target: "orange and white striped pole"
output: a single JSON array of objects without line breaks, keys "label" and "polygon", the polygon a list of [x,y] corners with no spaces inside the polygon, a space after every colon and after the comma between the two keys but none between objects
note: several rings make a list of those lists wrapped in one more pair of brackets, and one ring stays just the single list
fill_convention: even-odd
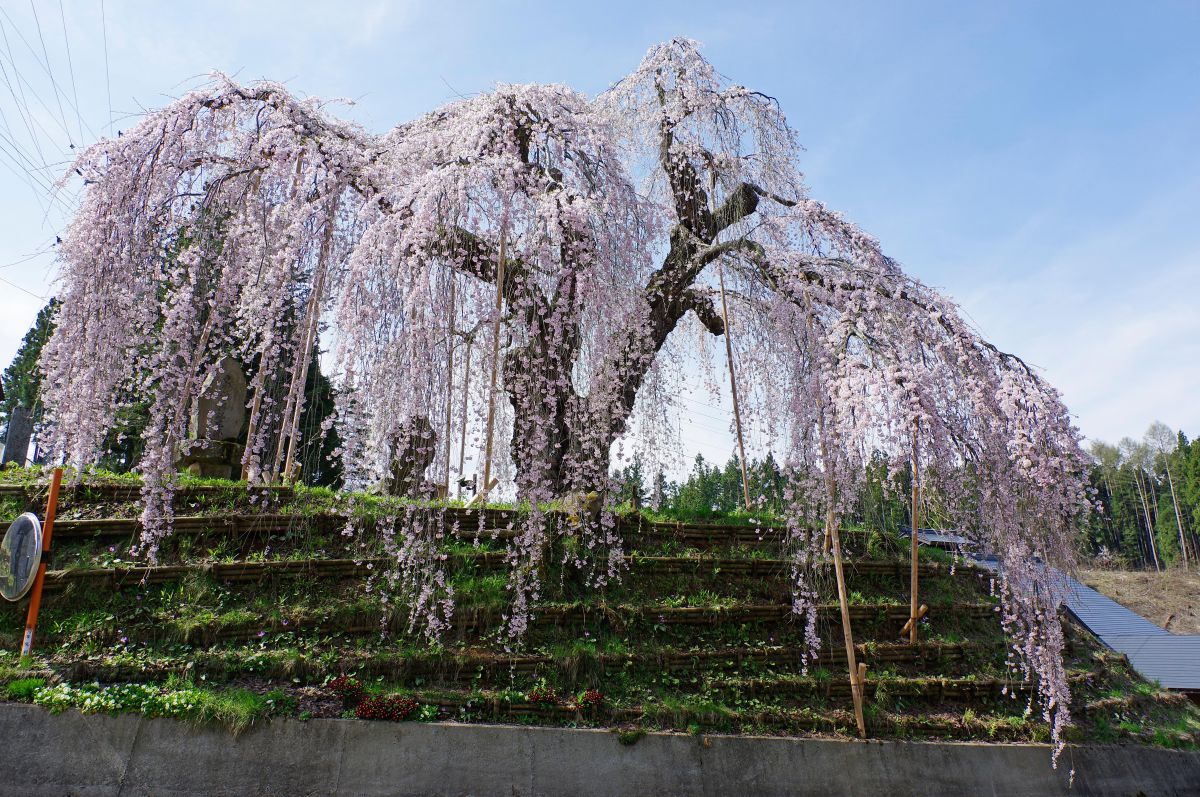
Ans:
[{"label": "orange and white striped pole", "polygon": [[51,540],[63,470],[60,466],[54,470],[47,506],[42,536],[42,556],[33,585],[21,651],[22,656],[30,655],[39,612],[43,586],[51,544]]}]

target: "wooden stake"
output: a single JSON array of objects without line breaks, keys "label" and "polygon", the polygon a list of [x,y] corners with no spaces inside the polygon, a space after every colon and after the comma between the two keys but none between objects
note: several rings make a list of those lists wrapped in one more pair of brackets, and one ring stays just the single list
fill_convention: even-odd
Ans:
[{"label": "wooden stake", "polygon": [[490,490],[493,447],[493,434],[499,358],[500,354],[501,316],[503,301],[504,267],[506,252],[506,223],[502,223],[497,266],[495,314],[493,329],[493,356],[491,370],[489,400],[486,425],[485,454],[483,475],[484,495]]},{"label": "wooden stake", "polygon": [[750,511],[751,505],[741,417],[735,370],[734,358],[731,338],[732,334],[728,313],[724,278],[723,273],[723,265],[718,264],[718,273],[724,328],[724,335],[730,379],[735,425],[737,437],[742,480],[744,503],[746,510]]},{"label": "wooden stake", "polygon": [[447,340],[447,387],[444,430],[445,448],[445,481],[444,496],[449,497],[450,479],[452,415],[454,372],[454,356],[455,306],[455,292],[456,278],[452,271],[450,277],[449,302],[449,320]]},{"label": "wooden stake", "polygon": [[60,466],[54,470],[48,498],[45,519],[42,530],[42,557],[33,583],[30,603],[28,609],[26,626],[22,643],[21,656],[30,655],[40,607],[41,598],[51,545],[51,541],[63,471]]},{"label": "wooden stake", "polygon": [[909,644],[917,644],[917,625],[919,605],[919,577],[918,558],[919,502],[920,491],[919,482],[918,439],[919,423],[914,420],[911,453],[912,476],[911,495],[911,544],[910,599]]}]

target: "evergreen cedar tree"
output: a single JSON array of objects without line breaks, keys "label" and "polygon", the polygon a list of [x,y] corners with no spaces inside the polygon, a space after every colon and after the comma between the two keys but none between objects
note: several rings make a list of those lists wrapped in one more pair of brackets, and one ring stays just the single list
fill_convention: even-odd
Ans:
[{"label": "evergreen cedar tree", "polygon": [[[497,367],[503,396],[497,461],[532,508],[511,548],[509,638],[522,638],[556,521],[541,517],[539,503],[606,483],[610,451],[628,430],[648,440],[670,429],[682,360],[725,331],[713,299],[717,269],[723,269],[738,329],[735,346],[747,425],[764,431],[788,476],[786,498],[797,612],[816,646],[814,567],[819,562],[825,512],[844,513],[854,501],[871,454],[882,451],[894,473],[906,466],[915,436],[926,488],[953,524],[1001,559],[1002,618],[1014,642],[1014,666],[1038,680],[1041,703],[1060,747],[1069,698],[1057,610],[1061,591],[1046,564],[1071,569],[1073,532],[1088,508],[1085,456],[1060,396],[1022,361],[981,339],[951,301],[908,275],[869,236],[809,195],[798,167],[801,149],[776,100],[722,78],[687,39],[654,46],[635,70],[595,98],[561,85],[501,85],[375,136],[332,115],[330,107],[269,82],[242,86],[222,76],[81,154],[63,180],[83,179],[83,201],[60,246],[61,312],[43,359],[49,449],[79,466],[93,461],[124,395],[150,396],[142,457],[144,550],[151,558],[170,527],[174,450],[185,436],[188,401],[225,352],[258,364],[250,384],[251,428],[244,464],[251,481],[278,477],[286,433],[303,397],[302,382],[321,319],[330,327],[343,467],[350,487],[381,479],[397,451],[396,441],[420,419],[439,419],[465,377],[463,356],[447,374],[448,347],[471,336],[472,408],[486,406],[487,374]],[[438,523],[411,509],[397,518],[390,546],[396,563],[384,583],[410,611],[413,628],[435,636],[445,628],[454,600],[439,564]],[[620,540],[608,511],[578,530],[571,561],[595,587],[620,576]],[[492,355],[497,290],[502,295],[502,339]]]}]

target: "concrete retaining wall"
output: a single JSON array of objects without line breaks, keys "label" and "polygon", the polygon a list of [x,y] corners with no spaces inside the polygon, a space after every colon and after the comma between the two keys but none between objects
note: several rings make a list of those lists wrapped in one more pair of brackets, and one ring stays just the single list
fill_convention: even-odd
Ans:
[{"label": "concrete retaining wall", "polygon": [[[372,723],[349,720],[276,721],[234,737],[220,729],[196,728],[176,721],[132,716],[86,716],[73,712],[53,716],[36,707],[0,704],[0,795],[61,797],[215,795],[460,795],[523,797],[538,795],[866,795],[890,797],[917,795],[1200,795],[1200,754],[1124,746],[1088,746],[1068,750],[1058,771],[1051,770],[1045,746],[839,741],[753,737],[700,737],[651,733],[630,747],[621,745],[613,733],[604,731],[451,724]],[[1074,789],[1067,789],[1066,775],[1073,763],[1076,770]]]}]

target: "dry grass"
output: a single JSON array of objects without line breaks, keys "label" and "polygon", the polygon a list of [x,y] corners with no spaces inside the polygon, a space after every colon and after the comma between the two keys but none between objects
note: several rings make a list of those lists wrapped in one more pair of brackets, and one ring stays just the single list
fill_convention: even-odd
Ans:
[{"label": "dry grass", "polygon": [[1171,632],[1182,634],[1200,634],[1200,573],[1194,565],[1190,573],[1180,568],[1160,573],[1152,571],[1090,570],[1081,571],[1081,581]]}]

